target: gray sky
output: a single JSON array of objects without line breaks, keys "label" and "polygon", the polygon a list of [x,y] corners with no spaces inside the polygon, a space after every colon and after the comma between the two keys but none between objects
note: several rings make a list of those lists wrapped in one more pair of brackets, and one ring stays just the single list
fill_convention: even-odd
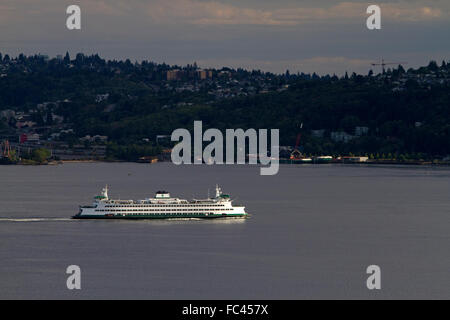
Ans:
[{"label": "gray sky", "polygon": [[[22,0],[0,0],[0,52],[15,55],[22,52],[27,54],[44,53],[53,56],[70,52],[97,53],[106,58],[140,60],[144,59],[173,64],[184,64],[196,61],[201,67],[219,67],[224,66],[252,68],[275,72],[284,72],[287,68],[292,72],[342,73],[346,71],[366,73],[371,68],[370,63],[384,58],[390,61],[408,61],[407,68],[426,64],[430,60],[450,60],[450,0],[405,0],[372,2],[356,0],[339,1],[281,0],[274,1],[256,0]],[[379,4],[382,10],[382,30],[371,31],[366,28],[366,10],[369,4]],[[82,31],[69,31],[66,27],[66,8],[73,4],[80,5],[82,12]]]}]

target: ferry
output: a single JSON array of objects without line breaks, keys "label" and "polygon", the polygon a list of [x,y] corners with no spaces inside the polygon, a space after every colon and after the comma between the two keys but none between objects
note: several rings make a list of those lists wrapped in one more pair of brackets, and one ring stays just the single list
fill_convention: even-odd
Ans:
[{"label": "ferry", "polygon": [[90,206],[81,206],[78,214],[72,217],[74,219],[189,219],[198,218],[202,219],[223,218],[244,218],[248,216],[244,206],[234,206],[230,196],[222,193],[221,187],[216,186],[216,197],[200,200],[194,199],[190,201],[182,199],[171,197],[170,193],[165,191],[158,191],[154,198],[147,198],[143,200],[117,200],[109,199],[108,192],[108,185],[102,191],[100,195],[94,197],[94,203]]}]

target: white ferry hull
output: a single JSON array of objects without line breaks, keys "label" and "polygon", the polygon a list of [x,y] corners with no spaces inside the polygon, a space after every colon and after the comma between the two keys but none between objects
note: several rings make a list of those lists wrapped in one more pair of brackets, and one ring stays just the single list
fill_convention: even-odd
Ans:
[{"label": "white ferry hull", "polygon": [[180,219],[180,220],[184,219],[188,220],[189,219],[235,219],[239,218],[240,219],[245,218],[249,215],[246,213],[244,214],[227,214],[221,215],[217,214],[207,215],[193,215],[195,214],[189,215],[172,215],[168,214],[162,215],[142,215],[138,216],[129,214],[121,215],[82,215],[78,214],[72,217],[74,219],[124,219],[133,220],[168,219]]},{"label": "white ferry hull", "polygon": [[185,213],[173,212],[156,213],[144,212],[140,213],[130,212],[107,212],[100,214],[91,209],[81,208],[80,213],[74,216],[73,215],[73,219],[184,219],[182,218],[188,219],[195,218],[204,219],[227,218],[244,218],[248,215],[245,211],[245,207],[236,207],[236,211],[231,213],[225,212],[210,213],[192,212]]}]

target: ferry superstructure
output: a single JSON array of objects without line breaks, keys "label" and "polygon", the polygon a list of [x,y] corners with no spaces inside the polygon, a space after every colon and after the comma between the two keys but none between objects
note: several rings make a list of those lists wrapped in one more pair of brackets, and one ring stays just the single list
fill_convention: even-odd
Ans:
[{"label": "ferry superstructure", "polygon": [[229,195],[223,194],[219,186],[216,186],[216,197],[200,200],[194,199],[190,201],[171,197],[170,193],[163,191],[158,191],[154,198],[149,198],[142,200],[117,200],[109,199],[108,192],[108,185],[102,191],[100,195],[95,197],[93,205],[89,206],[80,206],[80,212],[72,218],[77,219],[166,219],[189,218],[203,218],[207,219],[216,218],[245,218],[247,214],[244,206],[233,206],[233,200],[231,200]]}]

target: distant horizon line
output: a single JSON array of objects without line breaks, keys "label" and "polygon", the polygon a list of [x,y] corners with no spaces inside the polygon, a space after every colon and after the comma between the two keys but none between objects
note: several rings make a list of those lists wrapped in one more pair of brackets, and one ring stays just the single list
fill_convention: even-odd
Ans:
[{"label": "distant horizon line", "polygon": [[[158,65],[166,65],[172,68],[180,67],[181,68],[185,68],[196,64],[201,69],[217,70],[228,69],[235,71],[242,70],[248,72],[258,72],[280,76],[286,75],[288,71],[292,75],[307,75],[311,76],[316,75],[320,77],[324,77],[328,76],[333,77],[335,76],[340,77],[335,73],[327,73],[322,75],[317,72],[303,72],[299,71],[295,72],[288,69],[284,73],[278,72],[265,71],[262,69],[258,69],[242,67],[232,67],[224,65],[220,67],[200,67],[196,61],[193,61],[192,64],[188,63],[184,65],[175,63],[173,64],[144,59],[133,59],[134,63],[130,58],[103,58],[101,54],[95,53],[88,54],[83,52],[71,53],[67,51],[63,54],[57,54],[53,56],[49,54],[39,52],[32,54],[19,53],[14,56],[0,51],[0,55],[4,58],[6,55],[13,60],[17,60],[22,55],[28,58],[31,57],[38,56],[46,57],[50,60],[57,59],[61,56],[63,60],[67,53],[72,61],[76,59],[76,56],[80,54],[86,57],[98,56],[98,57],[106,62],[125,62],[128,60],[134,64],[142,64],[143,62],[152,63]],[[373,68],[368,68],[366,75],[355,71],[347,71],[343,73],[342,78],[346,74],[350,75],[353,74],[365,76],[371,71],[373,71],[373,75],[379,75],[383,72],[374,73]],[[419,66],[415,68],[411,67],[406,70],[407,71],[411,69],[416,70],[427,66],[431,63],[434,62],[440,65],[438,61],[431,59],[427,65]],[[404,63],[400,63],[394,67],[395,69],[400,66],[404,67]],[[373,63],[379,63],[385,59],[381,59],[377,61],[374,59]],[[444,60],[442,61],[450,65],[450,60]],[[386,70],[392,69],[394,68],[386,68]]]}]

